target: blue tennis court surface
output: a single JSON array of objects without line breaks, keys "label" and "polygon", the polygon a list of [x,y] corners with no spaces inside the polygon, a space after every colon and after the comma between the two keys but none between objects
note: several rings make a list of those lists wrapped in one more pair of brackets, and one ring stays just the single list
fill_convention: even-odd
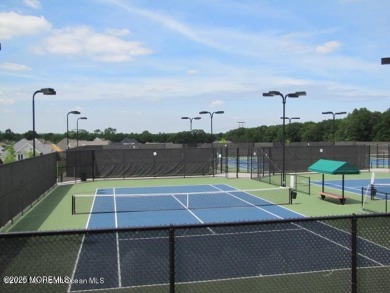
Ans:
[{"label": "blue tennis court surface", "polygon": [[[264,200],[225,184],[210,185],[174,186],[150,187],[122,188],[105,188],[97,190],[87,228],[92,229],[114,227],[128,227],[174,225],[225,222],[235,222],[292,218],[302,217],[300,215],[282,206],[273,205]],[[191,205],[196,208],[186,208],[187,194],[197,194],[191,197]],[[223,193],[214,195],[213,192],[219,192]],[[135,197],[131,195],[143,195]]]},{"label": "blue tennis court surface", "polygon": [[[222,226],[215,225],[175,228],[175,252],[176,282],[185,284],[203,282],[211,280],[227,280],[319,272],[330,273],[351,269],[351,234],[327,223],[316,221],[301,221],[266,224]],[[95,199],[88,224],[89,229],[104,227],[153,226],[176,224],[188,224],[279,219],[286,218],[297,218],[302,216],[280,206],[274,205],[255,206],[257,199],[243,191],[238,191],[227,185],[199,185],[189,186],[134,188],[109,188],[96,190],[96,195],[102,195],[103,205],[117,212],[93,212],[101,205]],[[76,262],[72,279],[89,280],[98,277],[97,282],[72,284],[68,287],[70,292],[98,289],[114,289],[159,286],[166,286],[169,282],[168,268],[169,264],[169,234],[167,229],[143,230],[134,229],[121,231],[85,235]],[[206,194],[214,190],[225,191],[224,197],[233,197],[233,203],[245,202],[248,206],[213,208],[197,208],[193,210],[185,208],[187,198],[183,194],[198,192]],[[390,266],[390,250],[371,241],[359,237],[358,244],[362,253],[357,254],[357,260],[360,266],[366,268],[381,268]],[[136,212],[122,212],[123,206],[135,201],[120,203],[120,197],[142,194],[134,203],[155,200],[154,194],[164,194],[163,203],[169,208],[177,204],[182,209],[143,211],[143,206]],[[176,194],[168,203],[164,203],[167,193]],[[199,201],[208,201],[202,195]],[[99,284],[99,278],[105,281]],[[148,198],[148,193],[154,196]]]},{"label": "blue tennis court surface", "polygon": [[[349,192],[354,193],[361,195],[362,187],[367,189],[371,183],[371,179],[346,179],[344,182],[344,190]],[[374,183],[373,181],[375,187],[379,192],[384,193],[390,193],[390,178],[375,178]],[[324,184],[325,188],[329,188],[336,189],[342,191],[342,180],[325,180]],[[317,180],[314,180],[310,183],[320,185],[323,183]]]}]

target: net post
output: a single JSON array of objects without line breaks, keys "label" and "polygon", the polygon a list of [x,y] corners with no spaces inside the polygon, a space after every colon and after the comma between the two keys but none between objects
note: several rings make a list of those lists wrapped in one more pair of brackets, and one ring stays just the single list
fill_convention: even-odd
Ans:
[{"label": "net post", "polygon": [[76,214],[75,213],[75,197],[76,196],[72,195],[72,215]]}]

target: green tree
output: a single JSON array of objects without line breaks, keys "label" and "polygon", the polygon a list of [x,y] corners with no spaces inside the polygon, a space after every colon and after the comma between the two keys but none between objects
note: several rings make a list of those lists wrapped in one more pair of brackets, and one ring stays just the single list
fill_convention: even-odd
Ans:
[{"label": "green tree", "polygon": [[[33,132],[34,131],[31,130],[27,131],[27,132],[23,134],[23,137],[27,139],[28,140],[33,140],[34,134],[33,136]],[[39,137],[37,133],[35,131],[35,138],[38,138]]]},{"label": "green tree", "polygon": [[373,117],[373,113],[365,108],[356,109],[344,119],[337,121],[336,140],[355,141],[371,141],[373,137],[373,129],[374,125],[378,122]]},{"label": "green tree", "polygon": [[374,118],[377,122],[376,126],[373,127],[375,134],[373,140],[378,141],[390,141],[390,109],[386,111],[378,117],[379,116],[374,116],[377,118]]},{"label": "green tree", "polygon": [[286,130],[286,135],[287,139],[291,142],[300,142],[301,140],[300,131],[301,127],[301,123],[291,123],[287,125]]},{"label": "green tree", "polygon": [[15,153],[15,151],[12,144],[11,146],[7,146],[5,150],[6,156],[5,154],[4,162],[5,164],[15,162],[16,160]]},{"label": "green tree", "polygon": [[103,135],[104,139],[112,141],[114,140],[115,136],[117,130],[113,128],[109,127],[104,130]]},{"label": "green tree", "polygon": [[301,141],[306,142],[311,142],[322,141],[322,137],[323,133],[320,125],[316,123],[312,122],[307,122],[305,123],[304,123],[300,133],[301,139]]}]

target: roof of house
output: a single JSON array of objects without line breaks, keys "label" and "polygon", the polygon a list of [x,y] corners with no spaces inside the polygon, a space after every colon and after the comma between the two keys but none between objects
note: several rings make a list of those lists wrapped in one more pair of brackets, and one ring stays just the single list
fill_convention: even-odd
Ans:
[{"label": "roof of house", "polygon": [[[28,140],[24,138],[15,143],[13,147],[16,153],[24,153],[30,151],[32,151],[33,145],[33,140]],[[47,144],[40,140],[39,139],[35,139],[35,150],[40,153],[45,154],[51,153],[54,151],[50,144]]]},{"label": "roof of house", "polygon": [[[79,147],[84,146],[101,146],[108,145],[112,142],[111,141],[102,139],[100,138],[96,138],[92,141],[80,140],[78,141],[78,145]],[[67,146],[67,139],[65,138],[58,142],[57,145],[60,149],[65,150],[67,149],[66,144]],[[69,147],[72,148],[78,147],[77,146],[77,140],[75,139],[69,139]]]},{"label": "roof of house", "polygon": [[139,144],[139,142],[135,139],[130,138],[126,138],[122,140],[121,143],[122,144]]}]

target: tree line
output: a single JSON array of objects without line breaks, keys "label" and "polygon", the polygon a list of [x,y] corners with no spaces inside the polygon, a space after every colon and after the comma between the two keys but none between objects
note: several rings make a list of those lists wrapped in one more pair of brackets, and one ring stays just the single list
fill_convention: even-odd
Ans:
[{"label": "tree line", "polygon": [[[331,141],[390,141],[390,108],[384,112],[372,111],[365,108],[355,109],[345,117],[340,119],[329,119],[318,122],[301,122],[286,123],[285,128],[285,137],[287,142],[308,142]],[[240,128],[231,130],[225,133],[219,133],[211,135],[203,130],[186,131],[175,133],[163,133],[153,134],[148,131],[144,131],[141,133],[118,133],[116,129],[109,127],[103,130],[97,129],[91,132],[79,128],[78,140],[92,140],[97,137],[114,142],[119,142],[127,138],[134,139],[141,143],[153,142],[166,143],[171,142],[180,144],[195,145],[198,143],[209,143],[216,140],[231,141],[236,143],[245,142],[279,142],[283,140],[283,129],[282,125],[273,125],[269,126],[264,125],[252,128]],[[11,141],[17,141],[23,138],[30,140],[34,137],[32,130],[22,134],[13,133],[9,128],[3,132],[0,130],[0,140]],[[52,142],[57,143],[66,137],[66,133],[62,134],[49,133],[41,134],[35,136]],[[76,135],[75,131],[69,131],[69,138],[75,139]]]}]

